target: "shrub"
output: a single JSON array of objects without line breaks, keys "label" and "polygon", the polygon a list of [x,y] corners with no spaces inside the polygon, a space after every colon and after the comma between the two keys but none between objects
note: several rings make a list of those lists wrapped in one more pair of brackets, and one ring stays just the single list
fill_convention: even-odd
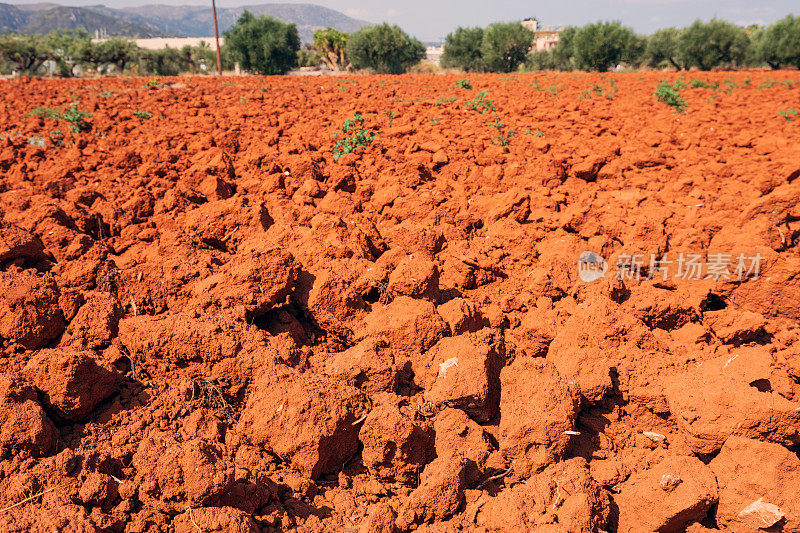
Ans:
[{"label": "shrub", "polygon": [[679,70],[683,69],[683,65],[679,62],[679,42],[680,30],[673,28],[659,29],[648,38],[645,53],[651,66],[658,67],[666,63]]},{"label": "shrub", "polygon": [[636,36],[632,30],[623,26],[618,22],[597,22],[578,29],[574,36],[574,57],[578,68],[586,70],[594,70],[603,72],[615,66],[624,60],[631,60],[629,50],[636,40]]},{"label": "shrub", "polygon": [[481,46],[481,54],[487,70],[494,72],[513,72],[524,61],[533,44],[534,34],[519,23],[494,23],[484,30]]},{"label": "shrub", "polygon": [[688,28],[682,31],[678,39],[680,54],[686,66],[696,66],[703,70],[709,70],[714,67],[738,65],[744,62],[748,52],[749,38],[744,30],[726,21],[714,19],[707,23],[696,21]]},{"label": "shrub", "polygon": [[467,102],[467,107],[472,110],[477,112],[483,114],[493,111],[494,109],[493,101],[486,99],[487,92],[483,91],[478,93],[474,99]]},{"label": "shrub", "polygon": [[300,48],[300,41],[295,24],[288,24],[266,15],[257,17],[246,10],[235,24],[225,34],[225,46],[232,61],[238,62],[243,69],[267,75],[284,74],[297,65],[297,54]]},{"label": "shrub", "polygon": [[464,78],[457,80],[455,83],[458,88],[470,90],[472,88],[471,84],[469,80],[465,78]]},{"label": "shrub", "polygon": [[754,40],[755,55],[757,59],[766,63],[775,70],[783,65],[790,65],[800,68],[800,17],[788,16],[774,23],[758,34]]},{"label": "shrub", "polygon": [[421,61],[425,57],[426,51],[422,43],[406,34],[402,29],[395,25],[382,24],[363,28],[351,35],[347,42],[346,54],[354,68],[361,69],[368,69],[380,74],[399,74],[404,72]]},{"label": "shrub", "polygon": [[441,65],[446,68],[458,68],[466,71],[479,72],[484,71],[486,67],[482,56],[481,47],[484,35],[484,31],[481,27],[469,28],[458,27],[454,32],[447,35],[443,49],[443,53],[441,59]]},{"label": "shrub", "polygon": [[[338,160],[342,155],[353,152],[360,147],[368,146],[373,141],[377,134],[363,129],[364,118],[356,111],[352,119],[348,119],[343,123],[342,132],[346,135],[352,133],[350,137],[346,137],[335,142],[333,149],[334,160]],[[334,137],[338,136],[335,132]]]},{"label": "shrub", "polygon": [[687,106],[686,102],[681,96],[679,91],[686,86],[681,80],[676,80],[675,84],[671,84],[666,80],[661,80],[654,95],[656,96],[657,101],[664,103],[671,106],[677,111],[681,113],[685,112],[686,106]]}]

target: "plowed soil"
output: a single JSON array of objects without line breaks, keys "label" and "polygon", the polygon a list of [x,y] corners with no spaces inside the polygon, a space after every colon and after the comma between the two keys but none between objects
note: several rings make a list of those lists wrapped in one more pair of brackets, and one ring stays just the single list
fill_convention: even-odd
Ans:
[{"label": "plowed soil", "polygon": [[[686,87],[686,114],[656,101],[653,92],[665,73],[470,76],[471,88],[457,87],[458,76],[362,76],[346,78],[174,78],[149,88],[145,79],[3,81],[0,91],[0,531],[217,532],[282,531],[725,531],[800,531],[800,115],[799,72],[684,73],[716,87]],[[356,111],[376,137],[371,144],[335,160],[332,146]],[[91,113],[86,131],[72,132],[68,121],[28,115],[37,106],[66,109],[73,103]],[[585,281],[578,259],[605,257],[606,275]],[[690,256],[705,269],[686,276]],[[480,92],[493,109],[481,114]]]}]

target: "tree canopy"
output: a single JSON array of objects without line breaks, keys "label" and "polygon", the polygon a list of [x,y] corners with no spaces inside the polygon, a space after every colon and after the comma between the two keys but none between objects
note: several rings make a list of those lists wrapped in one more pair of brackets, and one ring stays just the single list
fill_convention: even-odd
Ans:
[{"label": "tree canopy", "polygon": [[297,54],[300,49],[300,40],[295,23],[288,24],[266,15],[256,16],[246,10],[233,26],[225,34],[225,46],[232,61],[238,62],[242,69],[262,74],[284,74],[296,66],[298,59]]},{"label": "tree canopy", "polygon": [[367,69],[380,74],[400,74],[417,64],[425,57],[426,50],[422,43],[406,34],[398,25],[381,24],[362,28],[348,38],[346,46],[346,54],[353,67],[360,69]]}]

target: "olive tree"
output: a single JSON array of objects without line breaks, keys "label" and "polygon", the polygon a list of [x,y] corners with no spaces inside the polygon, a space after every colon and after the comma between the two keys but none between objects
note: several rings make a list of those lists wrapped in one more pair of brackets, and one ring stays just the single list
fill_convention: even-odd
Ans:
[{"label": "olive tree", "polygon": [[469,28],[458,27],[455,31],[447,35],[444,45],[440,64],[446,68],[458,68],[466,71],[479,72],[484,71],[486,66],[482,54],[481,47],[484,35],[484,31],[481,27]]},{"label": "olive tree", "polygon": [[298,58],[297,54],[300,48],[300,40],[295,23],[289,24],[266,15],[256,16],[246,10],[233,26],[224,33],[227,53],[231,60],[238,62],[243,69],[261,74],[284,74],[296,66]]},{"label": "olive tree", "polygon": [[577,67],[586,70],[607,71],[626,59],[630,60],[629,51],[636,40],[636,36],[632,29],[623,26],[618,22],[597,22],[579,28],[575,33],[573,38],[574,56]]},{"label": "olive tree", "polygon": [[743,28],[738,27],[727,21],[713,19],[707,23],[697,20],[689,27],[682,31],[678,39],[680,55],[687,67],[695,66],[703,70],[709,70],[715,67],[739,65],[745,61],[750,43],[749,37]]},{"label": "olive tree", "polygon": [[406,34],[399,26],[385,24],[363,27],[348,38],[346,46],[346,54],[353,67],[360,69],[368,69],[381,74],[399,74],[404,72],[410,67],[419,63],[426,56],[426,50],[422,43]]},{"label": "olive tree", "polygon": [[516,23],[497,23],[489,25],[484,32],[481,47],[481,53],[487,70],[494,72],[510,72],[514,70],[524,61],[534,42],[534,34],[520,23]]}]

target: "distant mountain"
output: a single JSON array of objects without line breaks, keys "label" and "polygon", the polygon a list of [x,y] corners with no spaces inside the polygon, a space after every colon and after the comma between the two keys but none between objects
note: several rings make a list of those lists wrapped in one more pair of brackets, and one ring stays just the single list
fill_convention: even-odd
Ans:
[{"label": "distant mountain", "polygon": [[60,6],[55,4],[42,3],[17,6],[6,4],[0,4],[0,31],[33,34],[44,34],[56,30],[62,30],[85,29],[89,34],[96,35],[123,36],[135,38],[164,37],[169,36],[162,31],[148,24],[142,24],[127,20],[122,17],[102,13],[90,8]]},{"label": "distant mountain", "polygon": [[[148,5],[119,9],[111,8],[101,5],[76,8],[49,3],[18,5],[0,4],[0,31],[13,31],[27,33],[45,33],[57,29],[85,28],[91,35],[97,32],[113,35],[144,38],[149,37],[207,37],[214,34],[213,15],[210,7],[189,6]],[[314,30],[330,26],[342,31],[352,32],[371,23],[352,18],[332,9],[313,4],[269,3],[233,8],[218,8],[217,13],[221,33],[231,27],[246,9],[256,15],[267,14],[284,21],[296,23],[302,42],[312,42]]]},{"label": "distant mountain", "polygon": [[6,4],[0,4],[0,32],[18,31],[19,28],[23,28],[27,22],[27,13],[14,6]]},{"label": "distant mountain", "polygon": [[113,36],[123,36],[135,38],[164,37],[169,35],[151,26],[132,22],[120,17],[109,16],[89,8],[79,8],[62,6],[32,13],[25,27],[25,33],[39,33],[43,34],[58,29],[65,30],[84,29],[92,35],[97,34]]}]

